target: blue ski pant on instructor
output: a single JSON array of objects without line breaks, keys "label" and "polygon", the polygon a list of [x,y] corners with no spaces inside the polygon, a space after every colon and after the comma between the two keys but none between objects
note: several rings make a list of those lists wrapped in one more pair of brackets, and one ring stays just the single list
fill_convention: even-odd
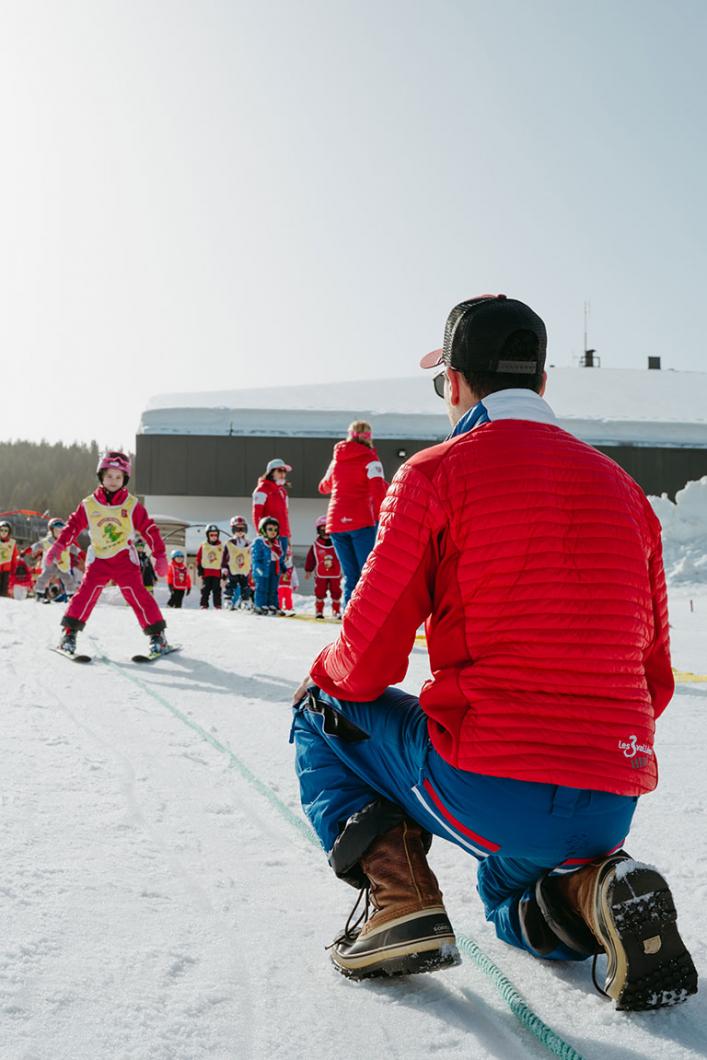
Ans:
[{"label": "blue ski pant on instructor", "polygon": [[[499,939],[536,955],[522,935],[518,912],[519,901],[532,897],[535,881],[550,870],[568,872],[620,846],[628,833],[637,798],[595,791],[493,777],[455,769],[437,754],[428,736],[427,720],[417,698],[393,687],[372,703],[340,701],[315,688],[295,707],[292,731],[302,805],[337,875],[357,885],[358,860],[375,838],[400,822],[401,811],[431,833],[455,843],[479,860],[477,886],[487,920],[493,922]],[[562,945],[544,958],[583,960],[583,956]]]}]

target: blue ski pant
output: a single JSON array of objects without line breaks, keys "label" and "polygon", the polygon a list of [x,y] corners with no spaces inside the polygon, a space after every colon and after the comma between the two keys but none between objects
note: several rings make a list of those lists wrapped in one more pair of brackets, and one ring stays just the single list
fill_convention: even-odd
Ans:
[{"label": "blue ski pant", "polygon": [[377,525],[351,531],[332,533],[331,537],[337,557],[341,565],[344,581],[344,608],[348,603],[358,581],[365,562],[375,543]]},{"label": "blue ski pant", "polygon": [[258,608],[269,607],[278,607],[278,599],[277,592],[279,581],[279,575],[276,571],[277,563],[269,562],[264,569],[263,573],[259,574],[254,570],[253,575],[255,585],[254,606]]},{"label": "blue ski pant", "polygon": [[[393,687],[370,704],[338,700],[314,687],[294,709],[291,740],[295,745],[295,760],[302,805],[337,875],[356,886],[365,882],[357,862],[373,840],[408,816],[432,834],[453,842],[478,859],[477,887],[487,920],[494,924],[498,938],[538,956],[521,935],[519,902],[533,899],[535,882],[548,871],[566,872],[619,847],[629,831],[637,799],[604,792],[486,776],[453,768],[434,750],[428,735],[427,720],[417,698]],[[562,945],[544,959],[584,959],[581,955]]]}]

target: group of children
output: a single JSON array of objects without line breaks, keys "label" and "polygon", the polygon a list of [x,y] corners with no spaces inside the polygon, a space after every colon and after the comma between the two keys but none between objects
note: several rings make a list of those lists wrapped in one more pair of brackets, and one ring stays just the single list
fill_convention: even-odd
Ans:
[{"label": "group of children", "polygon": [[[299,581],[287,535],[281,535],[281,523],[275,516],[265,515],[259,519],[257,536],[251,544],[247,536],[248,529],[246,521],[241,515],[231,519],[231,538],[222,546],[220,539],[220,530],[216,524],[209,524],[196,556],[197,571],[202,582],[200,607],[207,610],[211,599],[216,610],[222,607],[222,588],[225,582],[225,602],[232,609],[244,607],[259,615],[294,614],[292,593],[299,588]],[[326,532],[326,518],[322,515],[316,522],[316,538],[305,559],[305,578],[315,577],[315,615],[323,620],[326,595],[331,597],[333,617],[341,618],[341,569],[331,539]]]},{"label": "group of children", "polygon": [[20,549],[12,535],[11,525],[5,519],[0,524],[0,596],[11,596],[17,599],[25,599],[32,591],[37,601],[48,603],[54,599],[66,600],[71,598],[81,581],[85,555],[77,546],[72,545],[59,556],[56,562],[47,563],[47,554],[57,540],[66,523],[60,518],[51,518],[48,523],[46,535],[33,545]]}]

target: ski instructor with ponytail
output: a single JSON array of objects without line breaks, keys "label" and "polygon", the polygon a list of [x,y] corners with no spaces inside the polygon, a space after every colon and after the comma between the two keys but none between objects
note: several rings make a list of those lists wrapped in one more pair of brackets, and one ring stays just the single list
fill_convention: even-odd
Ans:
[{"label": "ski instructor with ponytail", "polygon": [[[459,962],[454,933],[426,856],[433,834],[453,842],[478,860],[477,891],[499,938],[539,959],[580,961],[603,952],[609,957],[603,990],[620,1009],[640,1010],[676,1004],[697,990],[697,972],[676,928],[676,906],[660,870],[633,860],[622,850],[639,798],[656,787],[655,723],[673,695],[660,525],[640,487],[615,462],[559,427],[545,394],[545,324],[528,305],[502,295],[484,295],[454,306],[447,319],[443,347],[422,359],[453,424],[449,440],[414,455],[398,470],[381,508],[379,533],[335,642],[323,648],[295,696],[293,735],[302,804],[338,877],[365,891],[368,899],[357,923],[350,920],[328,951],[337,970],[352,978],[431,971]],[[426,621],[431,676],[416,697],[395,687],[405,676],[417,629]]]},{"label": "ski instructor with ponytail", "polygon": [[382,464],[374,447],[371,424],[357,419],[348,426],[346,439],[335,443],[331,462],[318,487],[320,494],[330,495],[326,519],[326,531],[330,536],[344,576],[344,608],[348,605],[366,560],[374,545],[380,507],[387,488]]},{"label": "ski instructor with ponytail", "polygon": [[85,626],[103,590],[109,582],[115,583],[134,612],[144,632],[150,639],[150,655],[158,655],[168,648],[164,632],[166,624],[154,596],[144,588],[135,542],[137,534],[146,542],[153,556],[156,574],[164,578],[168,570],[165,546],[159,531],[142,504],[126,489],[131,473],[131,459],[123,452],[109,451],[102,455],[97,466],[98,488],[81,502],[56,541],[45,556],[47,566],[57,563],[63,553],[85,529],[90,533],[91,545],[82,582],[61,620],[63,634],[59,649],[67,655],[76,655],[76,636]]}]

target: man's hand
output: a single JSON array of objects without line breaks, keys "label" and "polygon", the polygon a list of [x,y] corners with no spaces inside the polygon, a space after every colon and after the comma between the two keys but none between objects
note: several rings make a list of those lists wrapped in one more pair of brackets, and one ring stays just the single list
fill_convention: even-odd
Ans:
[{"label": "man's hand", "polygon": [[313,683],[310,673],[308,674],[301,683],[293,695],[293,705],[297,705],[303,698],[307,692],[308,689]]}]

